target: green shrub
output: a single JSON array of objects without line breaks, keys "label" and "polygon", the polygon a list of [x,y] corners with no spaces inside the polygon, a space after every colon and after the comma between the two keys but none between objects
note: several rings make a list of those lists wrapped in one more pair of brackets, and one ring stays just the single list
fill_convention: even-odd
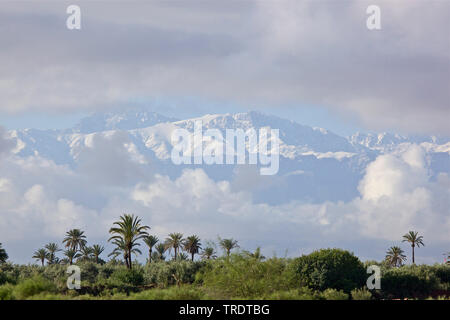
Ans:
[{"label": "green shrub", "polygon": [[132,294],[129,299],[138,300],[201,300],[207,298],[200,288],[189,286],[183,286],[179,287],[175,286],[165,289],[156,289],[158,288],[148,290],[138,293]]},{"label": "green shrub", "polygon": [[351,291],[351,296],[353,300],[371,300],[372,298],[372,293],[364,287],[365,288],[359,289],[355,289]]},{"label": "green shrub", "polygon": [[201,261],[164,261],[160,262],[154,262],[145,266],[144,270],[145,285],[152,285],[164,288],[171,285],[190,284],[196,280],[196,274],[205,266],[205,262]]},{"label": "green shrub", "polygon": [[233,254],[228,258],[224,258],[209,262],[201,274],[197,276],[197,281],[202,283],[208,290],[220,293],[225,298],[235,297],[246,298],[251,298],[270,294],[276,291],[293,289],[299,287],[299,282],[294,269],[290,260],[274,258],[263,261],[237,254]]},{"label": "green shrub", "polygon": [[388,270],[382,275],[381,282],[381,289],[383,297],[388,298],[396,298],[415,297],[424,298],[431,294],[433,290],[440,289],[440,283],[439,279],[435,274],[433,268],[429,266],[417,266],[414,265],[410,266],[405,266],[398,268],[392,268]]},{"label": "green shrub", "polygon": [[296,259],[297,271],[300,278],[303,284],[308,286],[315,290],[323,291],[329,288],[340,290],[348,293],[353,289],[362,287],[365,282],[367,277],[365,269],[361,261],[351,253],[347,251],[339,249],[322,249]]},{"label": "green shrub", "polygon": [[123,267],[122,268],[116,269],[111,275],[107,282],[110,287],[115,287],[121,290],[130,290],[142,285],[144,281],[143,270],[136,268],[129,270]]},{"label": "green shrub", "polygon": [[294,289],[282,291],[276,291],[267,296],[260,297],[262,298],[260,299],[275,300],[319,300],[321,296],[309,288],[305,287],[302,288],[298,289]]},{"label": "green shrub", "polygon": [[344,292],[343,291],[330,288],[328,289],[326,289],[321,295],[324,299],[329,300],[347,300],[349,299],[349,295]]},{"label": "green shrub", "polygon": [[0,300],[14,300],[14,293],[13,295],[14,286],[10,284],[7,284],[0,286]]},{"label": "green shrub", "polygon": [[41,276],[35,276],[35,277],[21,281],[20,283],[15,286],[13,293],[17,299],[22,300],[42,292],[47,292],[51,293],[55,291],[55,287],[53,283],[47,280]]}]

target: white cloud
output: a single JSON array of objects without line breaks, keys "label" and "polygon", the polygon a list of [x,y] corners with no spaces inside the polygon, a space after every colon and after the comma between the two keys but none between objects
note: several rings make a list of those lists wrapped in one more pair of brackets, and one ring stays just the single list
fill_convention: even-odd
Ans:
[{"label": "white cloud", "polygon": [[[4,159],[0,168],[0,234],[4,243],[26,242],[20,249],[25,258],[49,239],[61,238],[68,229],[77,227],[87,231],[88,239],[108,239],[107,230],[118,216],[126,212],[137,214],[152,227],[152,231],[162,239],[170,232],[182,232],[186,234],[197,234],[204,239],[215,239],[217,235],[237,238],[244,247],[262,246],[265,253],[271,255],[275,246],[279,253],[289,248],[291,254],[298,255],[301,251],[327,246],[342,246],[365,255],[381,258],[387,245],[400,242],[402,234],[413,229],[424,235],[427,244],[432,242],[435,248],[449,243],[450,211],[450,179],[447,173],[441,173],[435,181],[430,181],[426,154],[422,146],[412,145],[401,152],[380,156],[368,166],[359,188],[361,196],[347,202],[326,202],[321,204],[301,203],[297,201],[276,205],[254,202],[250,191],[265,180],[254,180],[251,168],[239,168],[236,172],[243,172],[249,181],[236,180],[215,182],[201,169],[186,169],[179,177],[172,179],[164,175],[156,175],[149,178],[142,176],[138,183],[124,184],[117,180],[107,184],[96,175],[80,174],[85,168],[71,169],[35,156],[23,159],[10,155]],[[125,158],[115,159],[117,146],[121,151],[126,141],[102,137],[91,145],[109,142],[111,146],[98,147],[104,151],[93,154],[99,162],[95,170],[101,170],[101,163],[110,168],[109,161],[125,161],[132,173],[139,169],[142,163]],[[381,249],[370,249],[373,243],[385,246]],[[433,253],[423,259],[429,259]]]}]

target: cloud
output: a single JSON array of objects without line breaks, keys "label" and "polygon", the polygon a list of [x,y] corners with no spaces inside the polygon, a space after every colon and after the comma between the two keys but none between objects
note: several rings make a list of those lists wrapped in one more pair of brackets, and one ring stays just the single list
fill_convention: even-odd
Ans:
[{"label": "cloud", "polygon": [[[82,15],[82,30],[74,32],[65,29],[65,8],[63,4],[31,4],[27,7],[12,3],[4,4],[0,12],[2,46],[0,71],[0,93],[2,97],[2,111],[11,113],[33,111],[60,112],[86,110],[128,102],[137,98],[193,96],[249,104],[254,108],[286,104],[324,106],[335,112],[358,119],[371,129],[395,129],[407,132],[450,133],[447,123],[449,108],[450,52],[447,39],[450,20],[449,2],[378,1],[382,16],[382,31],[368,31],[366,27],[366,8],[372,2],[352,0],[338,5],[314,1],[291,1],[235,3],[194,1],[188,6],[177,2],[163,3],[104,4],[81,1]],[[38,14],[33,6],[39,6]]]},{"label": "cloud", "polygon": [[9,136],[6,130],[1,126],[0,127],[0,160],[2,156],[9,154],[10,151],[16,146],[16,142],[11,138]]},{"label": "cloud", "polygon": [[[122,213],[133,213],[143,218],[144,222],[152,227],[151,231],[161,239],[171,232],[182,232],[186,235],[197,234],[203,239],[215,239],[219,236],[237,238],[244,248],[262,247],[265,255],[282,254],[286,248],[291,256],[322,247],[343,247],[367,258],[382,258],[387,247],[395,243],[400,243],[402,234],[410,230],[416,230],[423,234],[428,246],[421,251],[421,261],[433,262],[450,240],[448,233],[450,225],[450,178],[448,173],[441,173],[432,180],[426,151],[420,146],[412,144],[390,154],[381,155],[368,165],[359,185],[360,196],[348,201],[327,201],[317,204],[296,201],[274,204],[253,201],[252,192],[259,184],[272,183],[272,180],[258,180],[251,167],[236,168],[236,174],[241,173],[248,181],[236,178],[230,181],[215,181],[207,175],[203,169],[185,169],[178,177],[172,178],[160,174],[142,175],[139,179],[135,176],[146,166],[138,154],[134,154],[129,141],[119,133],[115,135],[90,135],[84,144],[86,164],[72,168],[56,164],[35,155],[23,159],[11,154],[4,157],[0,171],[0,232],[3,242],[16,249],[9,256],[20,261],[29,261],[31,252],[51,239],[59,242],[69,228],[81,228],[86,231],[89,241],[106,242],[108,229]],[[112,174],[111,180],[103,178]],[[120,180],[131,178],[126,183]]]}]

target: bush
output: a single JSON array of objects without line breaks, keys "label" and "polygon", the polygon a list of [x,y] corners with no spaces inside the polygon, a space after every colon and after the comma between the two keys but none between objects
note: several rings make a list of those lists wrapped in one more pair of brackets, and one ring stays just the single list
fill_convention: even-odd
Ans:
[{"label": "bush", "polygon": [[204,287],[222,295],[221,298],[239,297],[242,298],[252,298],[264,295],[268,295],[276,291],[294,289],[299,287],[299,282],[292,264],[291,260],[274,258],[262,261],[237,254],[233,254],[228,258],[224,258],[209,262],[201,274],[198,275],[197,280],[199,283],[203,283]]},{"label": "bush", "polygon": [[361,288],[363,289],[355,289],[351,291],[351,296],[353,300],[371,300],[372,297],[372,293],[368,290],[365,288]]},{"label": "bush", "polygon": [[25,299],[34,295],[36,295],[42,292],[47,292],[51,293],[55,291],[55,287],[53,283],[45,279],[41,276],[36,276],[30,279],[24,280],[17,285],[14,289],[13,294],[16,298],[20,300]]},{"label": "bush", "polygon": [[328,289],[327,289],[322,293],[322,297],[327,300],[347,300],[349,299],[349,295],[344,292],[343,291],[330,288]]},{"label": "bush", "polygon": [[440,283],[439,279],[435,274],[431,266],[414,266],[405,266],[398,268],[393,268],[386,271],[382,274],[381,283],[382,296],[386,298],[396,298],[415,297],[424,298],[431,294],[433,290],[440,289]]},{"label": "bush", "polygon": [[201,300],[206,298],[205,294],[203,293],[201,289],[189,286],[182,286],[180,287],[173,287],[166,289],[152,289],[131,295],[129,299],[142,300]]},{"label": "bush", "polygon": [[14,296],[13,292],[14,286],[10,284],[7,284],[0,286],[0,300],[14,300]]},{"label": "bush", "polygon": [[124,290],[128,291],[142,285],[144,281],[144,278],[142,269],[135,268],[130,270],[125,268],[119,268],[114,271],[111,276],[106,283],[111,287],[115,287],[120,290]]},{"label": "bush", "polygon": [[145,284],[148,285],[153,285],[164,288],[171,285],[190,284],[195,281],[197,272],[206,266],[204,261],[169,261],[167,262],[163,261],[161,262],[154,262],[147,265],[144,270]]},{"label": "bush", "polygon": [[347,251],[339,249],[322,249],[296,259],[297,271],[301,281],[306,285],[313,289],[322,291],[329,288],[341,290],[347,293],[356,288],[362,287],[365,282],[367,277],[365,269],[361,261],[351,253]]},{"label": "bush", "polygon": [[318,300],[321,298],[319,294],[310,289],[311,288],[303,287],[305,288],[286,290],[288,291],[276,291],[269,295],[270,296],[264,296],[260,298],[262,299],[273,300]]}]

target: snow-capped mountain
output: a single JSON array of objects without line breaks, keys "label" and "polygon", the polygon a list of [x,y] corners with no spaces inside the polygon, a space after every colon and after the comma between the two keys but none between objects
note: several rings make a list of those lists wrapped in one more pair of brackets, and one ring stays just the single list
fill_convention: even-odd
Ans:
[{"label": "snow-capped mountain", "polygon": [[[159,173],[177,177],[186,166],[176,166],[169,160],[172,147],[171,134],[174,129],[183,128],[193,132],[195,121],[202,120],[203,130],[215,128],[223,132],[227,129],[243,129],[268,127],[279,130],[280,160],[279,172],[276,176],[265,178],[265,183],[255,186],[254,191],[255,202],[262,198],[267,202],[274,201],[281,202],[296,199],[302,199],[310,201],[337,200],[345,200],[353,198],[358,195],[357,187],[367,165],[381,154],[394,151],[406,144],[416,143],[421,144],[428,153],[431,167],[435,175],[441,172],[450,172],[450,142],[434,137],[411,138],[393,134],[368,134],[358,133],[348,138],[343,137],[321,128],[314,128],[281,118],[256,112],[206,115],[202,117],[182,120],[173,119],[156,113],[142,110],[117,113],[98,113],[84,119],[73,128],[62,130],[42,130],[30,129],[10,131],[10,135],[18,141],[15,152],[18,157],[39,156],[53,161],[59,165],[66,165],[74,169],[83,164],[89,151],[118,143],[130,159]],[[239,181],[238,176],[255,174],[250,167],[231,165],[203,165],[202,168],[215,180]],[[239,183],[233,183],[234,188],[240,189]]]}]

